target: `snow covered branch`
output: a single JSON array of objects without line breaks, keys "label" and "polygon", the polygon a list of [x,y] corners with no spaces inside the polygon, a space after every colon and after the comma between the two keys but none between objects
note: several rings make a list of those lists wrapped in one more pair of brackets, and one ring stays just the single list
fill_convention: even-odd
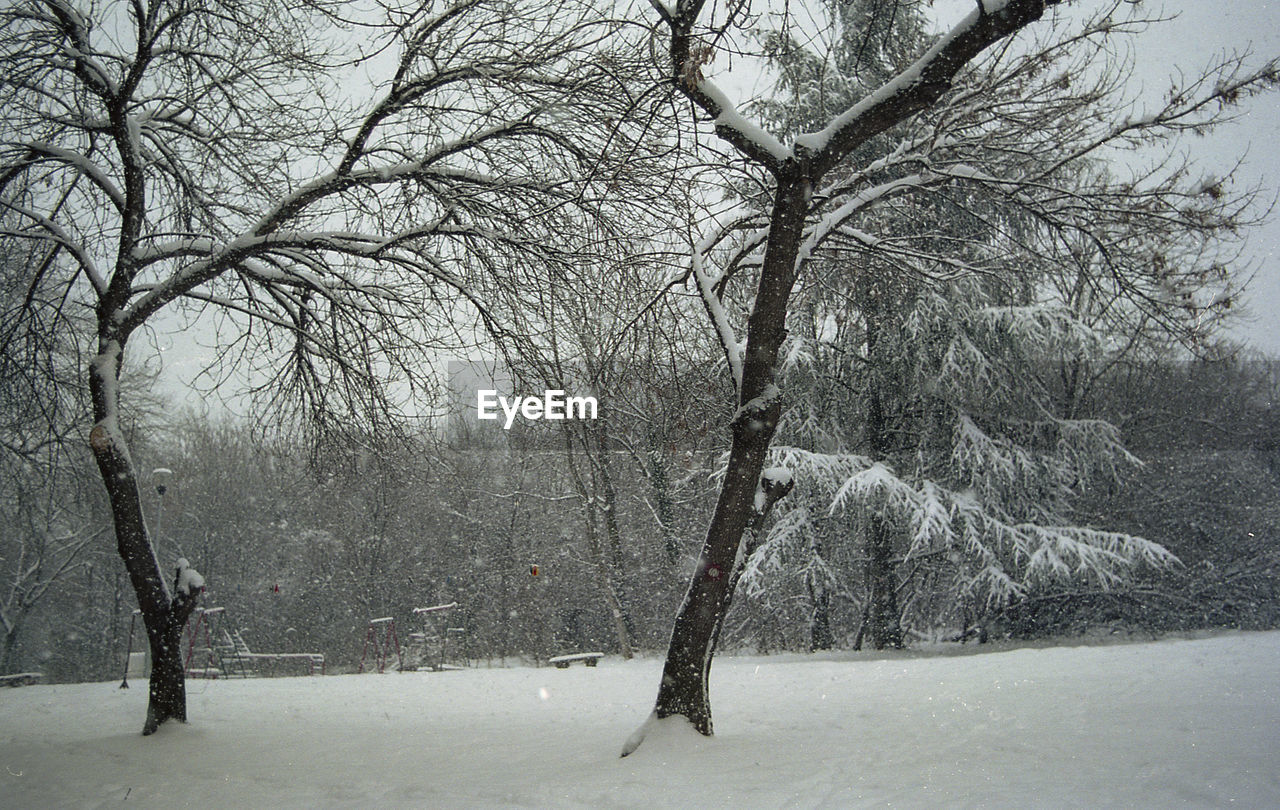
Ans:
[{"label": "snow covered branch", "polygon": [[982,4],[942,37],[911,66],[833,119],[821,130],[796,137],[797,152],[810,158],[814,177],[822,176],[868,139],[933,104],[949,89],[957,73],[988,46],[1039,19],[1046,7],[1057,4],[1057,0],[1003,0],[997,3]]},{"label": "snow covered branch", "polygon": [[722,303],[715,290],[713,281],[703,267],[703,258],[696,245],[691,254],[691,272],[701,299],[719,340],[736,390],[740,392],[742,384],[742,347],[730,322]]}]

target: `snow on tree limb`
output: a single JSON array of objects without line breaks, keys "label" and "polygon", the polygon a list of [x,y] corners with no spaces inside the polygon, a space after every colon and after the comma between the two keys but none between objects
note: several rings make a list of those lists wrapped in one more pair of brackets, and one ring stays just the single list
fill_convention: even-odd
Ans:
[{"label": "snow on tree limb", "polygon": [[81,241],[52,219],[34,210],[1,200],[0,207],[18,214],[36,225],[40,230],[34,233],[27,229],[18,230],[8,229],[0,230],[5,235],[18,239],[34,239],[48,241],[71,254],[75,259],[80,270],[85,276],[98,294],[106,294],[108,287],[107,281],[98,266]]},{"label": "snow on tree limb", "polygon": [[713,120],[717,134],[739,148],[750,157],[758,160],[767,167],[775,167],[793,156],[792,151],[757,124],[744,117],[712,81],[702,78],[691,92],[702,99],[701,103]]},{"label": "snow on tree limb", "polygon": [[1057,4],[1060,0],[1001,0],[985,10],[981,5],[943,36],[910,67],[836,117],[820,131],[796,137],[797,148],[811,154],[815,174],[821,175],[867,139],[911,114],[932,104],[948,89],[957,72],[989,45],[1017,31],[1040,17],[1046,7]]},{"label": "snow on tree limb", "polygon": [[176,590],[179,594],[188,595],[199,591],[205,587],[205,580],[195,568],[191,567],[189,561],[185,558],[179,558],[177,562]]},{"label": "snow on tree limb", "polygon": [[713,288],[713,283],[704,270],[701,252],[695,247],[691,254],[691,271],[705,309],[711,321],[728,365],[735,390],[740,392],[742,385],[742,345],[739,341],[720,300]]},{"label": "snow on tree limb", "polygon": [[54,144],[36,141],[13,145],[28,152],[32,157],[41,156],[54,160],[83,175],[102,191],[119,212],[123,212],[126,205],[125,195],[92,158],[76,150],[64,148]]},{"label": "snow on tree limb", "polygon": [[[797,261],[801,263],[807,261],[815,249],[826,241],[828,237],[844,226],[847,221],[871,207],[881,200],[895,194],[923,188],[937,179],[934,174],[917,173],[895,179],[861,191],[825,215],[810,228],[798,252]],[[861,240],[869,246],[873,245],[874,238],[869,236]],[[858,234],[862,232],[849,231]]]}]

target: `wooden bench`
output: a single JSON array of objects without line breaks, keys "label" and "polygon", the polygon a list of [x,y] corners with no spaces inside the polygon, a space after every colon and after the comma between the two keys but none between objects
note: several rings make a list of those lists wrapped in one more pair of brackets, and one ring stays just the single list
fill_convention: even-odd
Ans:
[{"label": "wooden bench", "polygon": [[281,665],[291,663],[304,665],[308,676],[325,673],[325,659],[322,653],[258,653],[252,652],[238,630],[233,635],[236,657],[250,666],[259,675],[276,675],[280,673]]},{"label": "wooden bench", "polygon": [[256,664],[260,675],[274,676],[283,671],[293,671],[305,666],[307,676],[325,675],[325,659],[323,654],[315,653],[245,653],[242,657]]},{"label": "wooden bench", "polygon": [[325,656],[320,653],[256,653],[251,651],[238,630],[229,635],[231,649],[223,651],[224,661],[228,660],[236,666],[242,675],[274,676],[289,673],[304,668],[307,675],[325,674]]},{"label": "wooden bench", "polygon": [[43,673],[37,672],[26,672],[0,676],[0,685],[12,687],[18,687],[36,684],[43,679]]},{"label": "wooden bench", "polygon": [[572,663],[580,661],[590,667],[595,667],[604,654],[599,652],[584,653],[564,655],[553,657],[548,659],[548,663],[562,669],[568,668]]}]

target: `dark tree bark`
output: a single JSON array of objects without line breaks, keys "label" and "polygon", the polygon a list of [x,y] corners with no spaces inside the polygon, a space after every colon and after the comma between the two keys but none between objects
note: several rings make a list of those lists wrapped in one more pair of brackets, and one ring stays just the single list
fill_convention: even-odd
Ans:
[{"label": "dark tree bark", "polygon": [[153,734],[161,724],[170,718],[186,723],[185,670],[182,657],[181,640],[184,627],[199,600],[198,592],[184,593],[179,590],[168,611],[155,622],[145,620],[151,653],[152,669],[149,681],[149,701],[143,735]]},{"label": "dark tree bark", "polygon": [[[621,530],[617,518],[617,497],[609,464],[608,418],[603,416],[592,423],[582,423],[588,435],[584,437],[584,451],[591,461],[598,479],[606,536],[608,540],[607,571],[625,633],[629,644],[635,644],[639,635],[634,620],[630,597],[627,587],[626,567]],[[592,452],[590,434],[594,434],[595,455]],[[627,658],[632,657],[628,651]]]},{"label": "dark tree bark", "polygon": [[810,639],[809,652],[833,649],[835,641],[831,628],[830,610],[831,598],[830,590],[820,583],[812,583],[810,587],[812,610],[810,626]]},{"label": "dark tree bark", "polygon": [[[723,96],[703,82],[700,69],[709,56],[695,32],[706,0],[679,0],[673,8],[653,0],[653,8],[669,28],[670,81],[716,124],[716,133],[749,160],[770,171],[775,181],[769,228],[754,302],[749,316],[738,390],[738,412],[731,424],[732,442],[725,477],[690,586],[676,617],[653,715],[657,719],[681,715],[701,734],[713,733],[707,683],[716,640],[733,594],[743,533],[753,518],[756,489],[781,410],[781,396],[774,383],[779,349],[785,336],[788,302],[800,269],[800,252],[814,184],[867,140],[934,104],[949,87],[955,74],[986,47],[1034,21],[1059,0],[1009,0],[990,12],[980,0],[978,11],[939,42],[913,66],[831,123],[818,137],[789,148],[763,137],[724,107]],[[647,724],[628,740],[621,754],[628,755],[643,742]]]},{"label": "dark tree bark", "polygon": [[755,512],[755,495],[770,443],[781,412],[781,400],[774,382],[778,351],[786,334],[784,326],[788,300],[795,281],[796,261],[810,188],[806,172],[798,166],[780,182],[756,302],[748,322],[747,350],[743,365],[739,411],[731,424],[732,442],[726,476],[690,587],[677,615],[655,707],[658,719],[681,714],[703,735],[713,733],[707,685],[715,642],[732,597],[740,541]]},{"label": "dark tree bark", "polygon": [[[867,560],[865,570],[867,594],[866,627],[873,648],[878,650],[888,648],[900,649],[904,646],[897,600],[897,580],[893,557],[893,534],[883,515],[873,511],[867,518],[865,530]],[[867,409],[864,432],[870,458],[874,461],[887,461],[892,449],[889,417],[886,411],[886,399],[890,394],[889,355],[891,351],[884,334],[883,294],[873,284],[864,307],[866,326],[866,347],[870,365],[870,372],[867,384]]]},{"label": "dark tree bark", "polygon": [[668,564],[674,565],[679,560],[680,543],[675,531],[675,512],[670,491],[666,463],[662,455],[657,429],[651,422],[646,432],[647,445],[648,477],[654,493],[656,516],[663,534],[664,550]]},{"label": "dark tree bark", "polygon": [[866,613],[867,632],[872,647],[877,650],[889,648],[901,649],[904,645],[900,616],[897,600],[897,578],[892,559],[892,548],[891,535],[882,517],[874,515],[869,518],[866,532],[868,557],[865,570],[868,590],[868,601]]},{"label": "dark tree bark", "polygon": [[176,596],[170,596],[148,538],[136,474],[119,421],[119,378],[125,338],[112,329],[114,319],[109,316],[100,331],[99,353],[90,365],[89,378],[95,422],[90,434],[90,444],[108,495],[116,534],[118,550],[136,594],[149,641],[152,659],[148,709],[143,734],[150,735],[167,719],[186,720],[185,686],[180,647],[181,632],[199,599],[199,588],[180,587],[182,570],[175,582]]},{"label": "dark tree bark", "polygon": [[[835,637],[831,627],[832,583],[820,572],[810,571],[806,578],[806,583],[811,606],[810,621],[810,635],[809,652],[832,649],[835,645]],[[825,543],[816,535],[810,542],[810,552],[815,559],[825,560]]]}]

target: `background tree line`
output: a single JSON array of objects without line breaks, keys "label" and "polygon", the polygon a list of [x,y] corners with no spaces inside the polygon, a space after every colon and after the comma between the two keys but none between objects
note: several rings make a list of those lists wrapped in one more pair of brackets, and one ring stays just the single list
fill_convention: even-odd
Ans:
[{"label": "background tree line", "polygon": [[[172,469],[163,497],[145,486],[161,558],[185,556],[210,579],[205,605],[226,607],[228,619],[258,651],[324,652],[333,672],[355,668],[369,618],[394,614],[406,634],[414,629],[411,608],[457,601],[461,606],[449,624],[466,628],[455,653],[477,665],[538,661],[568,651],[660,651],[669,630],[669,611],[693,562],[700,520],[713,497],[718,452],[711,440],[691,444],[689,424],[706,398],[692,395],[674,418],[624,428],[619,423],[590,463],[547,423],[477,436],[475,421],[392,445],[346,441],[318,466],[305,443],[265,439],[247,423],[141,414],[134,428],[138,467]],[[1280,626],[1280,553],[1276,552],[1280,370],[1274,360],[1247,360],[1234,353],[1215,358],[1158,360],[1116,368],[1100,384],[1090,406],[1123,424],[1125,444],[1144,461],[1120,481],[1091,492],[1078,506],[1084,520],[1155,540],[1177,555],[1181,564],[1165,572],[1136,572],[1131,581],[1101,590],[1084,581],[1044,586],[995,609],[957,600],[948,583],[917,561],[888,559],[905,643],[959,640],[967,628],[995,638]],[[5,671],[43,670],[53,680],[104,680],[119,675],[133,604],[122,572],[101,537],[108,517],[86,456],[72,447],[58,457],[56,478],[34,476],[10,456],[3,519]],[[764,653],[867,645],[868,550],[860,538],[837,542],[856,528],[848,516],[810,514],[825,553],[795,547],[762,555],[725,629],[726,648]],[[609,470],[614,492],[607,502],[598,490],[583,496],[581,479],[596,463]],[[613,618],[612,576],[627,618],[623,637]],[[846,397],[847,389],[832,380],[821,397]],[[602,406],[615,414],[625,405],[607,397]],[[607,511],[616,527],[616,541],[601,516]]]}]

